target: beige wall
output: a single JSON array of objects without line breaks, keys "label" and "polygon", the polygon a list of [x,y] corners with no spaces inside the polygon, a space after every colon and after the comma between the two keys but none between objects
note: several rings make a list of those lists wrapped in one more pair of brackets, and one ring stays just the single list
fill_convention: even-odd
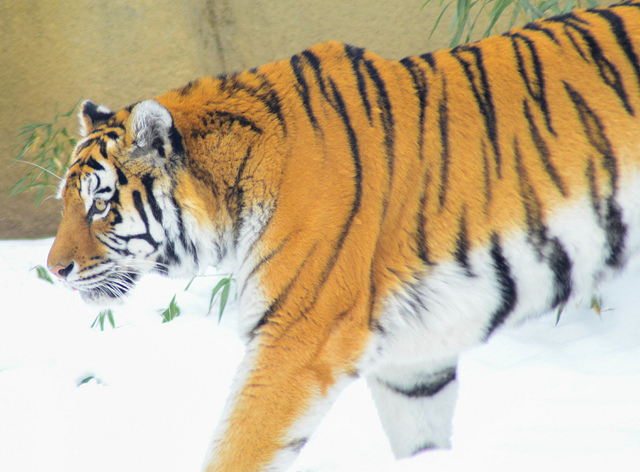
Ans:
[{"label": "beige wall", "polygon": [[[82,96],[118,109],[140,99],[149,98],[200,76],[243,69],[286,57],[318,42],[334,39],[366,47],[388,58],[395,59],[444,47],[448,40],[428,40],[436,15],[433,8],[422,9],[423,0],[115,0],[101,2],[86,0],[0,0],[0,164],[4,170],[0,174],[0,238],[19,238],[53,236],[58,223],[60,204],[52,199],[35,209],[32,194],[10,197],[5,190],[26,171],[25,165],[11,163],[16,129],[22,125],[50,119],[56,111],[65,111]],[[69,127],[75,131],[77,127],[75,120]],[[440,2],[432,1],[434,8]],[[448,27],[449,19],[442,21]]]}]

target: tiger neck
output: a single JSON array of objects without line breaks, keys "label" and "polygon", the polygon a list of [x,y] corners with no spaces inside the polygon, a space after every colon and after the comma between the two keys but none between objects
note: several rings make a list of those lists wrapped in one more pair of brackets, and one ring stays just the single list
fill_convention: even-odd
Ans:
[{"label": "tiger neck", "polygon": [[[268,218],[278,191],[277,186],[286,154],[281,123],[275,122],[264,109],[264,100],[248,96],[240,85],[236,90],[222,89],[221,79],[202,79],[196,83],[156,98],[172,114],[176,128],[182,137],[184,150],[184,160],[181,172],[177,179],[177,199],[184,204],[194,220],[201,223],[205,229],[201,234],[214,233],[221,254],[244,245]],[[236,100],[230,99],[230,95],[235,95]]]}]

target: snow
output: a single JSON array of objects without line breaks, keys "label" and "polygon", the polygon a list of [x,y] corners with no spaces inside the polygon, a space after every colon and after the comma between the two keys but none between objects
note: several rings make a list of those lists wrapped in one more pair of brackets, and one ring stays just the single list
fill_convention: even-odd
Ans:
[{"label": "snow", "polygon": [[[33,267],[44,262],[52,240],[0,242],[0,280],[2,307],[0,314],[0,472],[53,472],[198,472],[244,347],[233,332],[234,304],[230,302],[220,324],[217,318],[217,307],[207,316],[210,291],[217,281],[216,277],[199,277],[185,293],[186,282],[147,276],[125,304],[114,309],[116,329],[105,323],[104,331],[90,327],[100,309],[82,304],[77,294],[38,279]],[[430,452],[403,461],[393,460],[365,383],[357,380],[343,393],[303,451],[292,470],[311,471],[367,472],[601,470],[616,471],[637,470],[640,450],[640,262],[632,261],[624,275],[602,285],[603,310],[600,316],[589,305],[589,300],[567,306],[556,326],[555,313],[494,335],[490,342],[463,355],[459,365],[460,395],[454,421],[453,449]],[[168,323],[162,323],[161,312],[175,294],[182,315]]]}]

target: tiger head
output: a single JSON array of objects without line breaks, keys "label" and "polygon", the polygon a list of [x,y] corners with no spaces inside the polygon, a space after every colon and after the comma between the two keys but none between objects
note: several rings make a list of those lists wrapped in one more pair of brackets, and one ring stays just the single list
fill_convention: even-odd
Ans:
[{"label": "tiger head", "polygon": [[72,156],[72,163],[61,185],[59,195],[63,203],[63,218],[48,258],[48,268],[74,290],[78,290],[85,300],[100,303],[119,299],[131,289],[140,275],[150,271],[170,272],[173,266],[182,266],[187,259],[198,265],[196,246],[189,238],[188,218],[179,209],[174,193],[176,182],[184,165],[184,151],[181,137],[168,110],[155,101],[144,101],[116,113],[87,101],[82,104],[80,115],[82,139],[77,145]]}]

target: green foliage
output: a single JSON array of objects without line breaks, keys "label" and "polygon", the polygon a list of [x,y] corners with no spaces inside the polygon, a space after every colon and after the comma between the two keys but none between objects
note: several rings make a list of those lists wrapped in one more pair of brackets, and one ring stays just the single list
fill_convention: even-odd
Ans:
[{"label": "green foliage", "polygon": [[219,322],[221,319],[227,303],[230,291],[231,283],[234,279],[230,276],[221,279],[212,291],[210,299],[209,306],[208,314],[211,313],[213,306],[215,300],[218,293],[220,293],[220,305],[218,318]]},{"label": "green foliage", "polygon": [[105,320],[108,320],[112,328],[115,328],[115,322],[112,310],[107,309],[101,311],[97,316],[91,326],[91,328],[99,327],[100,330],[104,332]]},{"label": "green foliage", "polygon": [[40,279],[46,282],[53,284],[54,282],[51,277],[50,278],[49,272],[46,268],[41,265],[38,265],[33,268],[36,270],[37,276]]},{"label": "green foliage", "polygon": [[81,379],[77,382],[77,386],[80,386],[86,384],[95,379],[95,376],[91,375]]},{"label": "green foliage", "polygon": [[[518,0],[439,0],[440,12],[430,36],[431,37],[439,25],[444,13],[453,5],[454,13],[450,29],[448,33],[451,37],[450,46],[453,47],[460,44],[469,42],[474,31],[478,20],[483,13],[489,18],[489,24],[483,33],[482,38],[490,35],[498,20],[510,11],[509,29],[518,22],[525,23],[547,16],[565,13],[575,8],[586,7],[594,7],[598,5],[598,0],[548,0],[544,1]],[[429,4],[433,0],[426,0],[423,7]]]},{"label": "green foliage", "polygon": [[180,315],[180,309],[176,303],[175,298],[176,300],[176,295],[174,295],[167,309],[162,312],[163,320],[162,322],[165,323],[171,321]]},{"label": "green foliage", "polygon": [[65,126],[66,121],[74,112],[79,102],[66,112],[55,114],[50,122],[41,122],[26,125],[18,129],[17,134],[18,143],[14,149],[16,153],[13,161],[26,164],[30,166],[25,175],[9,189],[11,196],[30,190],[36,191],[35,201],[36,205],[41,203],[47,189],[56,189],[61,176],[70,164],[71,153],[76,144],[76,140]]}]

